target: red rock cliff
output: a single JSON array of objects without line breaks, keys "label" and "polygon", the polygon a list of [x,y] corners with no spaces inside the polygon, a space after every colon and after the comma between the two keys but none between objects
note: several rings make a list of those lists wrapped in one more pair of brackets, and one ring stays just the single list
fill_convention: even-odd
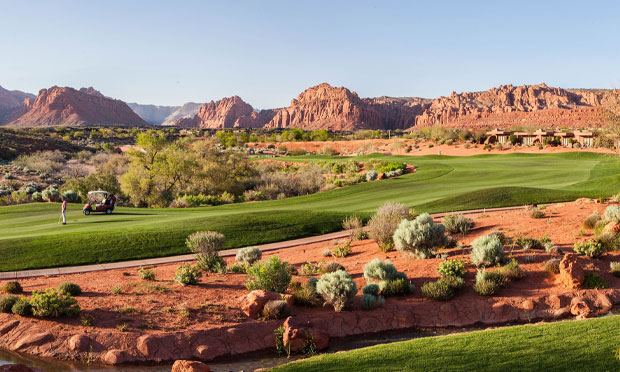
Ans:
[{"label": "red rock cliff", "polygon": [[69,87],[59,87],[55,86],[48,89],[42,89],[34,100],[30,99],[25,100],[18,117],[6,125],[13,126],[77,126],[100,125],[117,125],[121,126],[134,125],[147,125],[147,123],[131,110],[127,104],[122,101],[106,97],[92,88],[83,88],[79,91]]},{"label": "red rock cliff", "polygon": [[175,126],[184,127],[217,128],[233,128],[237,127],[250,128],[259,128],[264,126],[273,116],[273,110],[263,110],[259,112],[255,112],[252,106],[244,102],[239,96],[232,96],[234,97],[224,98],[216,102],[211,101],[202,105],[195,116],[191,118],[184,118],[177,120],[174,124]]}]

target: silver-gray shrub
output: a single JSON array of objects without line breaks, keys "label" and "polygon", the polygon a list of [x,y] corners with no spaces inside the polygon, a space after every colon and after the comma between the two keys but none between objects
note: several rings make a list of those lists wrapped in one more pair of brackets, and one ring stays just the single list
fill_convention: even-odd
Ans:
[{"label": "silver-gray shrub", "polygon": [[365,176],[367,182],[370,182],[376,180],[378,176],[378,172],[374,170],[371,170],[367,172]]},{"label": "silver-gray shrub", "polygon": [[186,246],[196,255],[196,259],[204,270],[212,272],[226,272],[226,265],[223,259],[219,256],[218,251],[222,249],[225,241],[224,235],[218,232],[212,231],[202,231],[190,234],[186,240]]},{"label": "silver-gray shrub", "polygon": [[235,257],[236,262],[241,263],[247,266],[250,266],[262,258],[262,251],[257,247],[247,247],[239,250]]},{"label": "silver-gray shrub", "polygon": [[368,234],[370,238],[376,241],[382,251],[390,251],[393,247],[393,235],[401,220],[409,218],[409,210],[405,205],[395,202],[389,201],[378,208],[376,213],[370,220],[367,225],[368,227]]},{"label": "silver-gray shrub", "polygon": [[364,278],[370,283],[375,283],[383,281],[388,281],[393,279],[397,276],[397,271],[393,264],[388,260],[383,261],[377,258],[375,258],[365,265],[363,269]]},{"label": "silver-gray shrub", "polygon": [[316,285],[316,291],[323,299],[326,305],[330,305],[334,307],[334,310],[338,312],[341,311],[351,303],[358,291],[357,287],[348,272],[341,270],[335,272],[322,275]]},{"label": "silver-gray shrub", "polygon": [[499,238],[493,235],[486,235],[475,239],[472,243],[472,248],[470,256],[472,263],[478,266],[484,265],[485,266],[489,266],[504,262],[505,260],[505,256],[502,245]]},{"label": "silver-gray shrub", "polygon": [[466,235],[469,231],[474,225],[474,221],[470,218],[466,217],[462,214],[454,214],[443,217],[443,224],[448,232],[452,234],[461,234]]},{"label": "silver-gray shrub", "polygon": [[416,258],[429,258],[434,256],[433,248],[444,246],[448,243],[448,239],[445,233],[445,227],[441,224],[435,224],[432,217],[428,213],[424,213],[413,220],[402,220],[393,235],[393,239],[397,250],[403,252],[411,252]]},{"label": "silver-gray shrub", "polygon": [[604,216],[606,221],[611,222],[620,222],[620,206],[611,205],[606,208],[604,212]]}]

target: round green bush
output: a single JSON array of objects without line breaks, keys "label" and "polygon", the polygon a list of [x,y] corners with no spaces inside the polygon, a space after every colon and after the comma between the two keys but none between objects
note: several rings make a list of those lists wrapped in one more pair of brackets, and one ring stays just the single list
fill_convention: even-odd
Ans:
[{"label": "round green bush", "polygon": [[376,296],[379,294],[379,286],[376,284],[371,284],[368,284],[363,287],[362,292],[363,294],[367,294],[371,295]]},{"label": "round green bush", "polygon": [[72,316],[79,314],[80,308],[76,301],[70,294],[63,292],[56,292],[54,288],[50,288],[44,292],[38,291],[33,291],[30,301],[32,308],[32,312],[34,316],[49,317]]},{"label": "round green bush", "polygon": [[63,199],[70,203],[77,203],[81,201],[81,199],[79,195],[76,191],[72,190],[66,190],[62,195],[62,199]]},{"label": "round green bush", "polygon": [[378,298],[374,295],[370,294],[363,294],[361,298],[361,306],[363,310],[371,310],[375,308],[376,298]]},{"label": "round green bush", "polygon": [[282,262],[278,256],[271,256],[266,261],[258,262],[247,269],[247,273],[249,277],[246,283],[246,288],[250,290],[263,289],[261,290],[283,293],[286,291],[291,280],[291,268],[289,264],[285,262]]},{"label": "round green bush", "polygon": [[11,309],[12,313],[17,315],[24,316],[28,316],[32,315],[32,307],[28,299],[24,297],[20,297],[15,303],[12,307]]},{"label": "round green bush", "polygon": [[560,270],[559,267],[561,259],[557,258],[553,258],[548,260],[545,262],[545,271],[546,271],[553,274],[559,274]]},{"label": "round green bush", "polygon": [[321,267],[321,273],[329,273],[341,270],[345,270],[344,266],[335,261],[332,261],[325,264]]},{"label": "round green bush", "polygon": [[443,276],[455,276],[462,277],[465,273],[465,266],[463,261],[459,259],[453,259],[451,260],[443,260],[439,265],[437,271]]},{"label": "round green bush", "polygon": [[585,255],[589,257],[595,258],[599,258],[605,254],[605,250],[603,246],[600,242],[589,240],[581,242],[576,242],[573,248],[575,252],[581,255]]},{"label": "round green bush", "polygon": [[610,286],[609,285],[605,279],[601,276],[597,274],[586,274],[585,277],[584,282],[583,284],[585,288],[592,289],[600,289],[607,288]]},{"label": "round green bush", "polygon": [[502,244],[497,236],[486,235],[475,239],[472,243],[472,248],[470,256],[472,263],[478,266],[484,265],[487,266],[495,265],[504,261],[505,257]]},{"label": "round green bush", "polygon": [[325,304],[333,306],[335,311],[339,312],[349,305],[357,293],[358,291],[357,287],[355,283],[347,272],[340,270],[335,272],[322,275],[317,284],[316,289],[318,294],[322,297],[325,302]]},{"label": "round green bush", "polygon": [[383,261],[377,258],[375,258],[365,265],[363,269],[364,277],[367,282],[378,282],[386,280],[391,280],[395,278],[397,274],[397,271],[393,264],[388,260]]},{"label": "round green bush", "polygon": [[19,282],[15,281],[7,281],[9,282],[5,282],[2,286],[2,292],[12,294],[18,294],[23,292],[23,289]]},{"label": "round green bush", "polygon": [[178,267],[176,271],[174,281],[179,284],[183,286],[190,285],[196,285],[202,275],[202,270],[199,264],[193,265],[187,263]]},{"label": "round green bush", "polygon": [[434,256],[432,248],[444,246],[448,243],[448,239],[445,233],[445,227],[441,224],[434,224],[433,219],[427,212],[417,217],[413,221],[406,220],[402,220],[394,233],[393,238],[395,246],[398,251],[405,252],[407,251],[412,252],[415,257],[424,259],[429,258]]},{"label": "round green bush", "polygon": [[5,295],[1,297],[0,298],[0,312],[7,313],[11,313],[13,305],[17,302],[18,298],[17,296],[11,295]]},{"label": "round green bush", "polygon": [[257,247],[247,247],[239,250],[236,255],[235,258],[236,261],[245,265],[250,266],[259,261],[262,257],[262,251]]},{"label": "round green bush", "polygon": [[482,280],[480,281],[476,281],[473,288],[478,294],[485,296],[489,296],[494,294],[499,290],[500,286],[496,282],[489,280]]},{"label": "round green bush", "polygon": [[82,291],[80,286],[74,283],[68,282],[64,282],[59,285],[58,290],[59,292],[63,292],[68,294],[72,296],[77,296],[81,295]]},{"label": "round green bush", "polygon": [[424,297],[435,300],[440,301],[444,301],[452,299],[460,289],[464,286],[464,282],[463,278],[456,276],[445,276],[434,282],[426,282],[421,288],[422,293]]},{"label": "round green bush", "polygon": [[589,215],[583,222],[582,226],[586,229],[590,229],[591,230],[595,228],[597,223],[602,219],[600,215],[597,213],[596,213]]},{"label": "round green bush", "polygon": [[386,297],[399,296],[406,295],[410,293],[414,290],[414,286],[409,281],[406,277],[401,277],[396,279],[385,281],[380,282],[379,286],[381,295]]}]

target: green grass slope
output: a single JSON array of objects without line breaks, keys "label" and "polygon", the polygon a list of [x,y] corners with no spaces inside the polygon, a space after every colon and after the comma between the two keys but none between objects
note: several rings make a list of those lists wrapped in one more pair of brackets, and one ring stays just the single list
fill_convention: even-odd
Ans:
[{"label": "green grass slope", "polygon": [[[70,205],[67,226],[57,225],[60,209],[59,204],[33,204],[0,208],[0,271],[6,271],[115,261],[187,253],[183,243],[187,235],[195,231],[211,229],[221,231],[227,238],[226,248],[279,241],[340,230],[340,222],[346,215],[355,214],[366,217],[387,200],[399,201],[419,211],[436,212],[572,200],[585,196],[589,197],[610,196],[620,191],[620,164],[616,156],[584,153],[482,155],[467,157],[425,156],[421,157],[373,155],[357,157],[356,161],[365,161],[372,158],[406,162],[418,166],[417,172],[392,179],[364,183],[311,195],[281,200],[187,209],[152,209],[118,208],[112,216],[97,214],[82,216],[80,205]],[[325,156],[304,156],[291,159],[302,161],[325,161]],[[347,157],[335,157],[328,160],[347,161]]]},{"label": "green grass slope", "polygon": [[391,371],[425,372],[498,371],[545,372],[582,371],[596,372],[620,370],[620,360],[616,359],[613,352],[620,347],[620,316],[611,316],[603,318],[535,325],[506,327],[501,329],[480,331],[454,335],[424,338],[376,346],[343,353],[321,355],[272,369],[275,372],[287,372],[302,371],[307,372],[354,371],[358,372]]}]

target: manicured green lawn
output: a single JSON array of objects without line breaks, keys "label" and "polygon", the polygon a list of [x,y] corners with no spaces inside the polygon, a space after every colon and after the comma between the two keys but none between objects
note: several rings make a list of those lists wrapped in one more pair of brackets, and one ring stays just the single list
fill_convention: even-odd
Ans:
[{"label": "manicured green lawn", "polygon": [[[188,209],[152,209],[118,208],[113,215],[81,215],[81,205],[70,205],[67,226],[57,225],[60,209],[59,204],[33,204],[0,208],[0,271],[4,271],[105,262],[188,253],[183,243],[187,235],[195,231],[211,229],[221,231],[227,238],[226,248],[285,240],[340,230],[340,222],[346,215],[355,214],[365,217],[387,200],[396,200],[414,208],[419,212],[435,212],[573,200],[579,197],[610,196],[620,191],[620,164],[618,157],[584,152],[583,153],[482,155],[469,157],[424,156],[419,157],[371,155],[356,158],[359,162],[374,158],[405,162],[418,166],[417,172],[392,179],[359,184],[312,195],[281,200]],[[315,161],[325,160],[346,161],[344,157],[304,156],[292,160]]]},{"label": "manicured green lawn", "polygon": [[391,371],[426,372],[451,371],[473,371],[477,372],[490,371],[546,371],[586,371],[591,372],[620,371],[620,360],[615,359],[613,351],[620,349],[620,315],[602,318],[574,321],[566,321],[539,325],[517,326],[445,336],[432,337],[375,346],[343,353],[321,355],[273,369],[274,372],[284,372],[301,371],[307,372],[352,371],[358,372]]}]

